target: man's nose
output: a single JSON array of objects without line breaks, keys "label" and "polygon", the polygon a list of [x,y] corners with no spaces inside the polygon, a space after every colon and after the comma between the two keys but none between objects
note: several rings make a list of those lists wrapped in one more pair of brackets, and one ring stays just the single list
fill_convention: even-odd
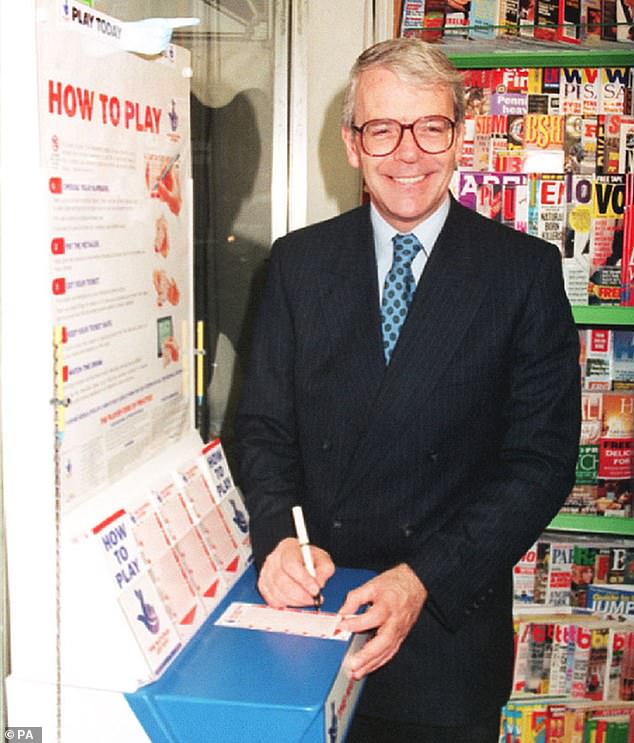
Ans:
[{"label": "man's nose", "polygon": [[401,159],[409,160],[416,159],[420,154],[422,152],[418,146],[414,137],[412,129],[408,128],[409,129],[403,129],[403,135],[395,154]]}]

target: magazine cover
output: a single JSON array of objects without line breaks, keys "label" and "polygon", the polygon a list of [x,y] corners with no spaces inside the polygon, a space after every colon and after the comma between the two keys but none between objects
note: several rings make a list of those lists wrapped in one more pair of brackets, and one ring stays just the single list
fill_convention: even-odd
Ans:
[{"label": "magazine cover", "polygon": [[616,174],[620,173],[621,138],[621,125],[625,117],[621,114],[599,114],[597,117],[597,129],[596,172],[599,174]]},{"label": "magazine cover", "polygon": [[634,169],[634,116],[623,116],[621,119],[619,137],[619,160],[618,173],[631,173]]},{"label": "magazine cover", "polygon": [[557,40],[562,42],[579,44],[581,39],[582,25],[583,18],[581,4],[578,0],[559,0],[558,28],[556,36]]},{"label": "magazine cover", "polygon": [[567,542],[552,542],[550,546],[550,558],[548,568],[546,600],[547,605],[558,609],[570,606],[574,544]]},{"label": "magazine cover", "polygon": [[630,0],[616,0],[617,41],[630,42],[634,41],[634,6]]},{"label": "magazine cover", "polygon": [[614,391],[603,393],[603,428],[600,446],[599,469],[598,474],[600,478],[607,480],[619,480],[632,481],[634,474],[632,455],[632,446],[634,435],[634,393],[629,391]]},{"label": "magazine cover", "polygon": [[519,23],[520,11],[520,0],[500,0],[500,25],[501,27],[500,34],[508,36],[517,36]]},{"label": "magazine cover", "polygon": [[598,126],[597,116],[583,116],[582,121],[581,148],[582,157],[580,165],[580,173],[590,175],[595,175],[597,164],[597,148]]},{"label": "magazine cover", "polygon": [[613,329],[613,348],[612,367],[613,390],[634,390],[634,330],[618,329]]},{"label": "magazine cover", "polygon": [[616,10],[616,0],[601,0],[601,39],[611,41],[617,41]]},{"label": "magazine cover", "polygon": [[579,69],[581,88],[581,98],[582,110],[581,112],[583,116],[592,116],[600,113],[601,97],[601,80],[600,69],[595,67],[585,67]]},{"label": "magazine cover", "polygon": [[560,79],[561,73],[559,67],[537,67],[528,69],[528,112],[533,113],[556,114],[560,113]]},{"label": "magazine cover", "polygon": [[605,681],[607,670],[607,662],[609,635],[610,628],[606,625],[599,627],[591,628],[590,649],[586,682],[585,697],[591,699],[598,700],[602,700],[604,696],[605,686]]},{"label": "magazine cover", "polygon": [[634,586],[600,585],[593,584],[589,587],[588,596],[589,605],[594,612],[617,618],[626,617],[630,619],[634,616]]},{"label": "magazine cover", "polygon": [[571,174],[566,176],[566,189],[565,222],[563,241],[563,268],[566,293],[572,305],[588,305],[588,282],[590,271],[590,237],[593,209],[592,205],[593,191],[593,185],[592,178],[579,174]]},{"label": "magazine cover", "polygon": [[536,567],[537,555],[537,544],[534,544],[522,557],[515,565],[513,571],[514,598],[514,602],[521,605],[528,605],[534,603],[535,593]]},{"label": "magazine cover", "polygon": [[416,37],[428,42],[436,41],[442,38],[445,18],[445,0],[404,0],[403,5],[401,27],[401,37]]},{"label": "magazine cover", "polygon": [[530,625],[527,670],[525,688],[525,693],[545,694],[549,692],[549,687],[554,622],[532,622]]},{"label": "magazine cover", "polygon": [[565,695],[570,693],[569,658],[570,653],[574,651],[574,625],[569,622],[556,622],[554,625],[554,633],[552,647],[549,687],[549,694],[553,696]]},{"label": "magazine cover", "polygon": [[587,604],[588,589],[594,580],[597,551],[596,547],[585,546],[577,544],[573,548],[573,561],[571,575],[571,606],[578,608],[587,608]]},{"label": "magazine cover", "polygon": [[621,305],[629,307],[634,305],[634,184],[634,174],[630,172],[624,175],[625,181],[625,197],[623,227],[623,251],[621,265]]},{"label": "magazine cover", "polygon": [[583,116],[576,114],[569,114],[565,116],[564,135],[564,171],[567,173],[581,173],[581,165],[584,158],[584,154],[582,142],[583,124]]},{"label": "magazine cover", "polygon": [[586,23],[585,28],[585,38],[586,42],[597,42],[601,40],[601,4],[602,0],[585,0]]},{"label": "magazine cover", "polygon": [[582,368],[582,384],[584,390],[596,391],[611,390],[611,365],[613,336],[610,328],[592,327],[590,328],[579,328],[580,343],[583,347]]},{"label": "magazine cover", "polygon": [[572,661],[571,697],[584,697],[586,693],[591,644],[591,633],[587,626],[581,624],[577,624],[575,630],[575,644]]},{"label": "magazine cover", "polygon": [[535,39],[550,41],[556,41],[558,34],[559,10],[559,0],[537,0],[535,14],[535,26],[533,34]]},{"label": "magazine cover", "polygon": [[460,203],[486,216],[520,231],[526,231],[527,209],[527,188],[528,178],[526,174],[520,173],[489,173],[460,172],[458,179],[458,187],[456,197]]},{"label": "magazine cover", "polygon": [[582,391],[581,398],[581,406],[582,418],[580,439],[580,443],[586,445],[598,445],[603,427],[603,396],[602,392],[592,391]]},{"label": "magazine cover", "polygon": [[522,115],[528,112],[528,68],[500,68],[491,70],[491,114]]},{"label": "magazine cover", "polygon": [[601,80],[600,85],[601,93],[600,108],[600,112],[604,114],[625,114],[629,113],[627,106],[629,81],[629,67],[601,67],[600,72]]},{"label": "magazine cover", "polygon": [[524,165],[525,172],[538,173],[564,173],[564,145],[565,117],[560,115],[532,113],[527,113],[524,119],[524,146],[525,150]]},{"label": "magazine cover", "polygon": [[606,669],[604,683],[604,700],[617,700],[621,698],[621,676],[625,654],[628,633],[630,632],[625,628],[620,629],[612,626],[609,630],[607,648]]},{"label": "magazine cover", "polygon": [[536,29],[538,0],[520,0],[518,32],[520,37],[530,39],[534,38],[534,33]]},{"label": "magazine cover", "polygon": [[473,39],[479,39],[494,38],[498,35],[498,31],[500,7],[500,0],[471,0],[469,14],[469,37]]},{"label": "magazine cover", "polygon": [[451,0],[445,0],[444,36],[449,38],[462,37],[467,37],[468,33],[468,26],[470,26],[471,2],[451,2]]},{"label": "magazine cover", "polygon": [[542,173],[539,182],[539,202],[537,224],[537,236],[557,246],[559,250],[563,255],[563,245],[566,222],[566,210],[567,206],[566,195],[566,176],[562,173]]},{"label": "magazine cover", "polygon": [[561,67],[560,97],[560,111],[561,115],[570,114],[583,115],[582,69],[575,67]]},{"label": "magazine cover", "polygon": [[593,207],[593,219],[591,233],[590,262],[589,304],[620,304],[621,262],[623,246],[623,228],[625,175],[599,175],[594,178]]}]

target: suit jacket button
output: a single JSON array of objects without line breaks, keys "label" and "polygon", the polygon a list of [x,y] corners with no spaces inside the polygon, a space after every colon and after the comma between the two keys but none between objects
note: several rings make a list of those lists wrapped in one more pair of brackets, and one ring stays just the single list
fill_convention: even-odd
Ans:
[{"label": "suit jacket button", "polygon": [[408,538],[412,536],[413,532],[413,528],[409,525],[405,525],[401,527],[401,529],[405,537]]},{"label": "suit jacket button", "polygon": [[428,459],[432,462],[436,462],[438,459],[438,454],[436,451],[430,450],[428,453]]},{"label": "suit jacket button", "polygon": [[324,439],[321,444],[321,447],[322,451],[327,452],[331,450],[332,448],[332,444],[331,440],[327,439]]},{"label": "suit jacket button", "polygon": [[342,526],[342,522],[339,520],[333,520],[332,523],[332,528],[335,529],[340,529]]}]

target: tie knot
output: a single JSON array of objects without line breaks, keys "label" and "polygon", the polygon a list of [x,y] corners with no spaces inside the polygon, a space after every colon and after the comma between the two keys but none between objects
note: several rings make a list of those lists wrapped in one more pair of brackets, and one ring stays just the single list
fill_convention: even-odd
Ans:
[{"label": "tie knot", "polygon": [[394,247],[394,262],[401,263],[411,263],[414,258],[422,248],[422,246],[417,237],[411,233],[406,234],[396,234],[392,239]]}]

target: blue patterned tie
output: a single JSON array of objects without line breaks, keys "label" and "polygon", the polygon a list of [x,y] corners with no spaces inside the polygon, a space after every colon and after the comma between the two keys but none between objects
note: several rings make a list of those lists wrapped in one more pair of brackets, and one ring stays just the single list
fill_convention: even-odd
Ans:
[{"label": "blue patterned tie", "polygon": [[393,237],[394,253],[392,265],[386,277],[383,291],[381,311],[384,354],[386,365],[389,363],[402,326],[406,318],[416,287],[414,278],[411,268],[412,261],[422,248],[421,244],[414,234],[397,234]]}]

